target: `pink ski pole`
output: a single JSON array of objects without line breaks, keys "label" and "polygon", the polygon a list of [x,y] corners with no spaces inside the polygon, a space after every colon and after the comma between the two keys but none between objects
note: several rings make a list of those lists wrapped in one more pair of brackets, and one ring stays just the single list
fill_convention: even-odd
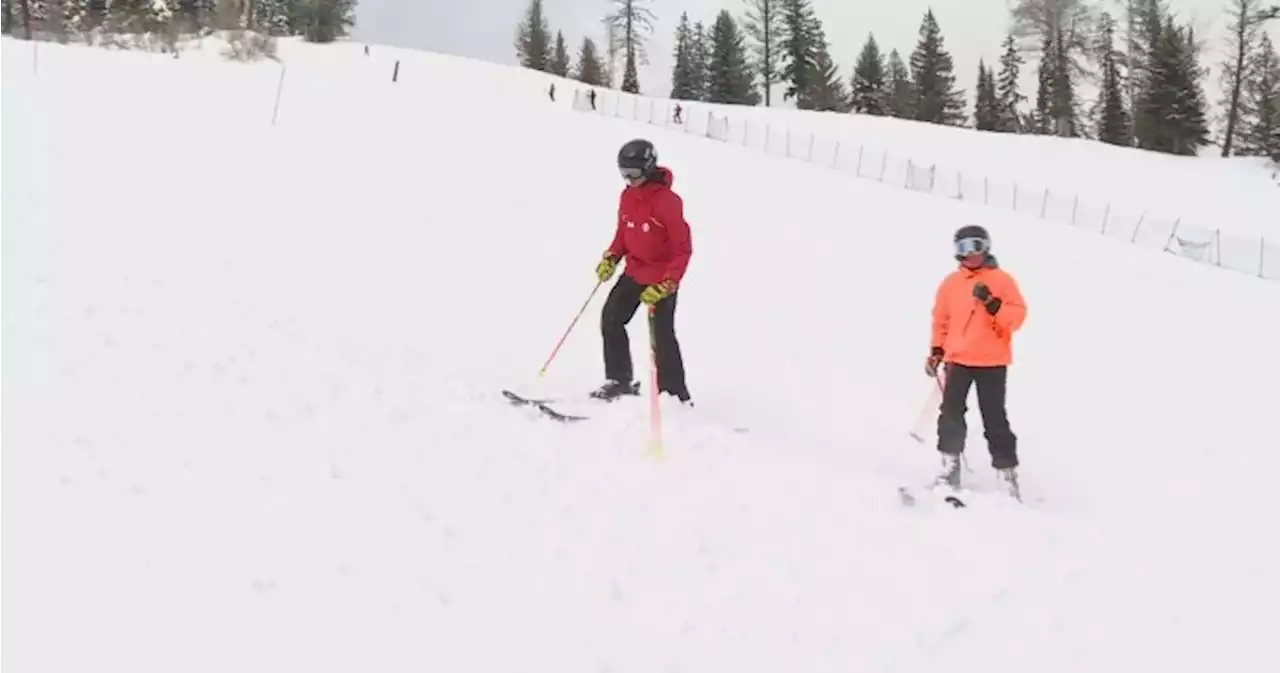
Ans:
[{"label": "pink ski pole", "polygon": [[603,281],[599,281],[593,289],[587,299],[577,313],[555,346],[549,357],[543,365],[539,373],[540,377],[545,375],[548,367],[569,335],[571,331],[585,311],[588,306],[603,283]]}]

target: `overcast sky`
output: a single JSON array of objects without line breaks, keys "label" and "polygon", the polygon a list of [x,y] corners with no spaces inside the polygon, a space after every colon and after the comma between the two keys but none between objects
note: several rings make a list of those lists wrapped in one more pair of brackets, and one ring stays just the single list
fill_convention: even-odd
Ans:
[{"label": "overcast sky", "polygon": [[[916,43],[920,19],[931,6],[942,28],[945,44],[955,59],[958,84],[971,96],[979,57],[992,64],[998,57],[1000,43],[1009,26],[1007,0],[813,0],[841,72],[847,80],[868,32],[873,32],[884,52],[896,47],[905,59]],[[355,40],[442,52],[506,64],[515,64],[514,32],[530,0],[359,0]],[[649,44],[649,64],[639,67],[641,93],[661,96],[669,92],[674,31],[682,12],[688,12],[691,22],[701,20],[709,27],[722,8],[740,17],[746,8],[743,0],[640,0],[658,17]],[[551,31],[562,30],[574,60],[583,37],[592,37],[600,47],[604,42],[603,16],[613,8],[613,0],[543,0]],[[1225,21],[1222,9],[1229,0],[1170,0],[1171,7],[1185,20],[1190,18],[1202,39],[1209,38],[1204,55],[1215,65],[1222,58]],[[1034,66],[1024,69],[1024,94],[1033,94]],[[1216,75],[1204,83],[1211,101],[1219,97]],[[1280,41],[1280,22],[1273,22],[1269,30],[1274,40]],[[1118,0],[1099,0],[1095,4],[1114,10]]]}]

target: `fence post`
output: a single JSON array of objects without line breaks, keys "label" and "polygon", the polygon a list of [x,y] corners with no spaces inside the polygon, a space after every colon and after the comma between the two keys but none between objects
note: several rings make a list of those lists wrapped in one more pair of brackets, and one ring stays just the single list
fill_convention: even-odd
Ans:
[{"label": "fence post", "polygon": [[1265,249],[1266,246],[1265,241],[1265,236],[1260,238],[1260,247],[1259,264],[1258,275],[1260,278],[1264,278],[1264,271]]},{"label": "fence post", "polygon": [[281,72],[278,84],[273,110],[272,121],[272,125],[276,125],[282,93],[283,84],[286,71],[286,65],[281,61]]},{"label": "fence post", "polygon": [[963,175],[961,171],[957,170],[957,199],[962,200],[964,199],[963,186]]},{"label": "fence post", "polygon": [[838,140],[834,150],[833,155],[832,168],[838,168],[839,153],[841,145],[839,140]]},{"label": "fence post", "polygon": [[865,145],[860,145],[858,155],[857,163],[855,173],[857,177],[861,177],[861,168],[865,149]]},{"label": "fence post", "polygon": [[1018,200],[1019,184],[1015,182],[1013,192],[1012,198],[1013,210],[1016,214],[1018,207]]},{"label": "fence post", "polygon": [[393,70],[393,74],[392,81],[394,83],[398,82],[398,74],[400,67],[400,61],[401,60],[397,59],[394,66]]},{"label": "fence post", "polygon": [[1221,233],[1220,228],[1215,230],[1215,242],[1217,258],[1216,261],[1218,267],[1221,267]]},{"label": "fence post", "polygon": [[1103,219],[1100,233],[1105,234],[1106,229],[1108,222],[1111,205],[1109,201],[1104,210],[1104,215]]},{"label": "fence post", "polygon": [[883,182],[885,174],[887,167],[887,159],[888,155],[886,151],[882,156],[882,164],[879,179],[880,182]]},{"label": "fence post", "polygon": [[[1134,233],[1131,238],[1131,244],[1136,242],[1140,229],[1145,219],[1146,211],[1143,211],[1135,227]],[[1176,232],[1176,226],[1175,229]]]},{"label": "fence post", "polygon": [[709,111],[707,115],[706,134],[707,138],[711,138],[711,124],[713,117],[713,113]]},{"label": "fence post", "polygon": [[1046,187],[1042,199],[1042,206],[1040,214],[1041,219],[1045,219],[1047,207],[1047,202],[1049,195],[1049,188]]},{"label": "fence post", "polygon": [[1174,223],[1173,229],[1162,251],[1163,252],[1169,252],[1171,244],[1176,236],[1176,233],[1180,224],[1180,218],[1177,218]]},{"label": "fence post", "polygon": [[988,205],[989,182],[989,178],[986,176],[984,176],[983,191],[983,205],[986,206]]},{"label": "fence post", "polygon": [[1071,226],[1075,226],[1077,213],[1079,196],[1077,192],[1073,198],[1073,203],[1071,219]]},{"label": "fence post", "polygon": [[912,177],[914,169],[913,162],[912,160],[908,159],[904,180],[904,189],[909,189],[912,183]]},{"label": "fence post", "polygon": [[811,130],[811,135],[808,152],[808,161],[812,162],[813,152],[813,148],[815,140],[815,135]]}]

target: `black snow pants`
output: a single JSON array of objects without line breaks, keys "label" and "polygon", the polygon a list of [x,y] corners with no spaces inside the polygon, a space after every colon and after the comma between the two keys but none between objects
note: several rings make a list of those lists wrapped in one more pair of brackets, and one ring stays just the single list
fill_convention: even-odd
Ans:
[{"label": "black snow pants", "polygon": [[[633,367],[629,339],[626,327],[641,303],[640,296],[646,287],[624,274],[612,288],[603,308],[601,324],[606,378],[625,383],[633,381]],[[675,335],[674,320],[678,291],[656,303],[653,329],[656,342],[658,391],[671,394],[683,401],[691,399],[685,382],[685,374],[679,344]]]},{"label": "black snow pants", "polygon": [[976,384],[979,407],[993,467],[999,469],[1016,467],[1018,463],[1016,448],[1017,439],[1010,427],[1006,412],[1006,394],[1007,366],[973,367],[949,363],[945,367],[946,377],[938,424],[938,451],[957,456],[964,451],[967,432],[965,416],[967,409],[966,402],[971,385]]}]

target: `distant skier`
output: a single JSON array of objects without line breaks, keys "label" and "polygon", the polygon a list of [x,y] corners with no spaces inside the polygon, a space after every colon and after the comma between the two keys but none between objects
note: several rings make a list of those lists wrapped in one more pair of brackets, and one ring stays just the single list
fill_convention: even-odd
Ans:
[{"label": "distant skier", "polygon": [[678,124],[683,124],[682,115],[682,109],[681,105],[677,103],[674,108],[673,123]]},{"label": "distant skier", "polygon": [[594,112],[596,109],[596,101],[597,95],[594,89],[589,90],[588,98],[591,108]]},{"label": "distant skier", "polygon": [[614,239],[596,268],[598,279],[603,283],[612,277],[620,260],[626,258],[625,272],[613,287],[603,307],[601,320],[606,382],[590,396],[610,401],[621,395],[638,395],[639,383],[633,380],[632,358],[626,326],[641,303],[654,307],[654,324],[659,392],[671,394],[686,404],[690,402],[682,358],[674,327],[678,287],[692,255],[690,228],[684,218],[682,198],[672,191],[673,175],[668,168],[658,165],[655,147],[648,140],[636,139],[623,144],[617,156],[618,168],[627,185],[621,193]]},{"label": "distant skier", "polygon": [[954,235],[955,257],[961,267],[948,275],[938,287],[932,314],[931,352],[926,364],[926,374],[935,378],[940,364],[945,363],[945,382],[938,421],[938,450],[942,455],[944,465],[936,483],[958,488],[960,484],[960,456],[964,450],[967,431],[965,418],[967,397],[971,385],[976,383],[979,407],[993,465],[1011,495],[1018,497],[1016,437],[1011,429],[1006,412],[1007,369],[1012,360],[1012,336],[1023,324],[1028,308],[1013,277],[999,267],[991,252],[991,239],[984,227],[969,225],[960,228]]},{"label": "distant skier", "polygon": [[549,95],[551,102],[555,102],[555,82],[551,82],[549,89]]}]

